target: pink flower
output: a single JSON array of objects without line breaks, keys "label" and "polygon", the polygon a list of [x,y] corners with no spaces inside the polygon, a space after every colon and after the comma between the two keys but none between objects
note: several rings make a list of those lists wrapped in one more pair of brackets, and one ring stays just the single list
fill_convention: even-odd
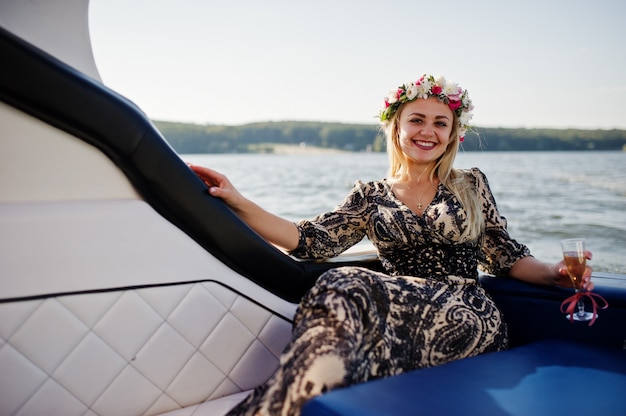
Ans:
[{"label": "pink flower", "polygon": [[442,92],[442,88],[440,86],[436,85],[434,85],[431,90],[433,95],[438,95]]},{"label": "pink flower", "polygon": [[450,100],[448,104],[449,108],[453,111],[454,111],[460,107],[461,105],[461,101],[458,101]]},{"label": "pink flower", "polygon": [[464,140],[464,136],[460,136],[462,137],[459,137],[459,141],[461,144]]},{"label": "pink flower", "polygon": [[391,105],[390,104],[388,100],[385,100],[385,108],[387,108]]},{"label": "pink flower", "polygon": [[399,88],[397,91],[397,99],[399,100],[401,96],[404,91],[403,89]]}]

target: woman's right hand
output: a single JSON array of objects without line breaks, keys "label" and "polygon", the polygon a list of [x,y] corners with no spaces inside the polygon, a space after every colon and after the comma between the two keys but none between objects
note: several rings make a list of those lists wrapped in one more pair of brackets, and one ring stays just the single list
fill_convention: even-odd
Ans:
[{"label": "woman's right hand", "polygon": [[239,192],[231,183],[226,176],[209,168],[188,164],[190,168],[207,186],[210,195],[220,198],[228,205],[252,228],[263,237],[270,242],[291,251],[296,248],[299,242],[299,232],[295,224],[291,221],[286,220],[268,212],[243,196]]},{"label": "woman's right hand", "polygon": [[237,209],[244,203],[245,199],[233,185],[226,176],[218,172],[208,168],[196,165],[188,164],[191,170],[207,185],[209,194],[212,196],[223,199],[232,209]]}]

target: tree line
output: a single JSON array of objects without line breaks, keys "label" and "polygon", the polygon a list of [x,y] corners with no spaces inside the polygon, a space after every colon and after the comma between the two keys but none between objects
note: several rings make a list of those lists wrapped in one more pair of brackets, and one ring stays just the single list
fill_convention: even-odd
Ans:
[{"label": "tree line", "polygon": [[[153,122],[174,149],[180,153],[233,153],[272,152],[273,144],[290,145],[303,145],[350,151],[369,151],[380,152],[385,151],[384,136],[376,124],[352,124],[317,122],[304,122],[294,121],[253,123],[235,126],[219,125],[205,125],[160,121]],[[510,128],[474,128],[466,137],[462,145],[463,151],[557,151],[626,150],[626,130],[542,129]]]}]

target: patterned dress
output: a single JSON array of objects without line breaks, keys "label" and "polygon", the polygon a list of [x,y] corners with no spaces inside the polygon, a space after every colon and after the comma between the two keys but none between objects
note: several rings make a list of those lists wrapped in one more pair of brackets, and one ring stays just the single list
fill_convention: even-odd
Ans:
[{"label": "patterned dress", "polygon": [[343,267],[331,270],[322,275],[301,301],[295,316],[292,340],[282,355],[280,367],[273,376],[233,410],[228,415],[299,415],[301,407],[309,399],[330,389],[437,365],[486,352],[502,350],[507,347],[507,331],[499,311],[478,282],[478,267],[489,273],[504,276],[517,260],[530,254],[527,248],[509,237],[505,218],[500,215],[486,178],[479,169],[463,170],[466,179],[472,182],[482,202],[485,226],[482,236],[477,240],[460,239],[466,216],[464,209],[453,193],[440,184],[433,200],[420,217],[393,195],[390,183],[385,180],[366,183],[358,182],[343,202],[332,211],[297,224],[300,234],[300,244],[291,254],[300,258],[325,258],[338,255],[367,236],[376,247],[387,274],[356,267]]}]

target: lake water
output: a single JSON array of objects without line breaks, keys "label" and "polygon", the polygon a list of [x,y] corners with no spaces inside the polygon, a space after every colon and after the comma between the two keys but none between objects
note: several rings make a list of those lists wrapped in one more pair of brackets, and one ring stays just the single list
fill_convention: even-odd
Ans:
[{"label": "lake water", "polygon": [[[559,240],[572,237],[584,237],[595,258],[590,264],[598,271],[626,274],[626,152],[467,152],[458,155],[455,166],[461,168],[478,167],[487,175],[501,214],[507,218],[511,236],[529,246],[535,257],[545,261],[556,262],[561,257]],[[343,199],[357,179],[368,181],[385,177],[388,164],[386,155],[377,153],[340,153],[336,154],[314,154],[280,155],[267,154],[183,155],[184,160],[213,168],[226,174],[242,193],[268,210],[291,220],[311,217],[331,209]]]}]

